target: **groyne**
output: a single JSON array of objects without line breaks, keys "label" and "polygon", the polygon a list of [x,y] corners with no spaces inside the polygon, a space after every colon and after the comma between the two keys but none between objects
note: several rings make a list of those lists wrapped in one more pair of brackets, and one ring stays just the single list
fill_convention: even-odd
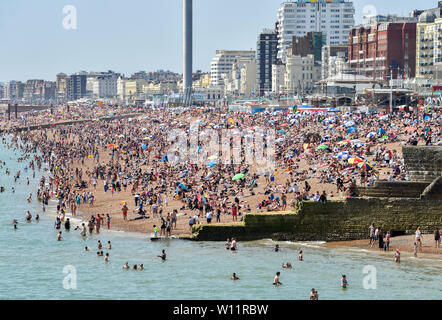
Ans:
[{"label": "groyne", "polygon": [[[143,114],[139,113],[134,113],[132,114],[127,114],[123,115],[111,116],[101,117],[93,119],[82,119],[72,120],[60,121],[52,123],[47,123],[38,125],[34,125],[18,127],[14,128],[15,131],[19,132],[28,130],[31,131],[35,130],[40,129],[50,128],[55,126],[66,125],[78,124],[95,121],[111,121],[117,119],[121,119],[134,118],[139,116]],[[1,134],[4,131],[0,131]]]},{"label": "groyne", "polygon": [[310,201],[297,203],[295,208],[292,212],[276,213],[255,213],[245,215],[242,223],[213,225],[194,225],[191,239],[198,241],[224,241],[228,238],[235,237],[239,240],[246,241],[268,238],[276,240],[301,241],[342,241],[368,238],[370,225],[373,221],[385,231],[389,231],[396,235],[412,234],[419,226],[424,233],[432,233],[436,227],[442,227],[442,201],[433,199],[394,198],[348,198],[348,199],[323,203]]}]

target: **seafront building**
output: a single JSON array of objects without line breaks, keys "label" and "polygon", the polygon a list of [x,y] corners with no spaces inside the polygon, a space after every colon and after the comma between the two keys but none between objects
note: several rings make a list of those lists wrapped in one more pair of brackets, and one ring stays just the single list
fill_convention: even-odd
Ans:
[{"label": "seafront building", "polygon": [[272,65],[277,63],[278,43],[277,32],[273,29],[264,29],[258,36],[256,56],[256,68],[257,72],[256,77],[257,82],[256,86],[258,95],[263,96],[267,92],[272,91]]},{"label": "seafront building", "polygon": [[295,1],[289,1],[282,3],[278,11],[278,58],[285,63],[287,58],[287,50],[290,48],[293,36],[300,37],[305,36],[307,32],[322,32],[324,39],[324,43],[333,45],[336,44],[346,44],[348,40],[348,36],[349,30],[355,25],[354,17],[355,11],[353,2],[342,0],[297,0]]},{"label": "seafront building", "polygon": [[117,83],[118,79],[112,78],[96,77],[98,78],[92,77],[87,78],[87,90],[92,98],[115,98],[118,92],[117,87]]},{"label": "seafront building", "polygon": [[324,44],[322,32],[309,32],[304,36],[300,37],[296,36],[293,36],[291,47],[290,46],[291,52],[288,54],[295,55],[299,55],[304,56],[309,54],[313,54],[315,61],[321,61],[322,57],[322,48]]},{"label": "seafront building", "polygon": [[236,57],[231,69],[228,73],[222,75],[222,81],[224,85],[224,91],[225,95],[239,96],[242,95],[249,96],[255,94],[256,86],[256,73],[257,75],[256,59],[253,57]]},{"label": "seafront building", "polygon": [[272,65],[272,93],[279,95],[283,93],[284,92],[285,78],[284,80],[286,66],[279,59],[276,64]]},{"label": "seafront building", "polygon": [[412,78],[415,76],[416,64],[416,23],[398,23],[385,22],[372,25],[362,25],[351,29],[348,42],[348,53],[349,67],[358,74],[377,80],[382,80],[387,81],[392,75],[393,79],[402,78]]},{"label": "seafront building", "polygon": [[87,84],[87,73],[83,72],[79,72],[81,73],[74,74],[70,76],[66,79],[67,89],[67,100],[69,101],[73,101],[84,98],[87,96],[87,92],[86,88]]},{"label": "seafront building", "polygon": [[223,80],[223,76],[229,73],[232,69],[233,64],[237,58],[255,59],[255,51],[251,50],[247,51],[235,50],[216,50],[216,56],[212,59],[211,66],[211,86],[224,86]]},{"label": "seafront building", "polygon": [[23,99],[25,86],[25,82],[17,81],[12,80],[7,82],[6,83],[4,87],[4,98],[7,100],[18,100]]},{"label": "seafront building", "polygon": [[313,53],[306,56],[294,55],[288,56],[287,60],[285,73],[284,77],[284,81],[285,85],[284,90],[285,93],[291,95],[296,95],[312,93],[316,82],[321,79],[321,69],[320,64],[315,62]]},{"label": "seafront building", "polygon": [[435,72],[435,65],[442,62],[442,2],[439,2],[439,8],[430,10],[424,12],[420,15],[418,25],[417,23],[416,56],[417,56],[416,63],[416,78],[421,79],[430,79],[434,78]]},{"label": "seafront building", "polygon": [[327,45],[322,48],[321,55],[321,78],[324,79],[331,77],[347,69],[348,51],[348,46],[344,45]]}]

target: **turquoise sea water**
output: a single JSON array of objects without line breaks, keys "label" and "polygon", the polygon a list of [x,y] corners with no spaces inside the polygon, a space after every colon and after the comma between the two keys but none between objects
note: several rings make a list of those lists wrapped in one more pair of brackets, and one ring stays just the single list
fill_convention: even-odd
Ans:
[{"label": "turquoise sea water", "polygon": [[[314,243],[280,243],[281,251],[277,253],[272,251],[275,243],[269,240],[238,244],[239,250],[235,253],[225,250],[224,243],[201,242],[197,243],[174,239],[150,243],[146,235],[106,231],[83,240],[78,231],[63,232],[64,241],[56,241],[57,232],[53,227],[55,218],[53,208],[48,208],[46,214],[42,213],[41,206],[35,199],[35,193],[41,173],[32,178],[32,171],[24,172],[25,163],[16,162],[19,156],[0,144],[0,160],[5,161],[11,172],[10,176],[4,175],[5,169],[0,169],[0,186],[7,186],[7,191],[0,195],[0,299],[235,299],[307,299],[312,287],[318,290],[320,299],[442,299],[442,283],[441,262],[404,257],[400,266],[395,264],[391,253],[385,256],[365,252],[342,249],[331,250]],[[367,290],[363,288],[363,268],[367,265],[375,266],[377,275],[377,290]],[[76,289],[63,289],[63,279],[68,275],[62,272],[65,266],[73,266],[77,273]],[[103,257],[96,257],[97,240],[101,240],[104,247],[109,239],[114,248],[110,251],[110,262],[106,264]],[[127,260],[131,266],[144,263],[145,271],[124,271],[120,269]],[[40,222],[25,223],[25,211],[29,209],[35,218],[35,213],[40,213]],[[282,286],[276,288],[271,284],[276,271],[281,271]],[[340,289],[340,278],[342,273],[346,274],[350,285],[347,290]],[[282,270],[281,264],[288,261],[292,263],[294,270]],[[168,258],[165,263],[155,256],[166,250]],[[19,182],[14,183],[13,176],[19,169],[23,173]],[[300,248],[304,251],[304,262],[298,261],[297,255]],[[228,280],[234,271],[242,279],[238,281]],[[19,219],[18,230],[13,230],[12,219]],[[32,191],[34,199],[30,205],[25,199]],[[27,176],[31,181],[30,186],[25,185]],[[91,247],[91,252],[84,251],[85,246]],[[10,193],[13,185],[16,190],[15,194]]]}]

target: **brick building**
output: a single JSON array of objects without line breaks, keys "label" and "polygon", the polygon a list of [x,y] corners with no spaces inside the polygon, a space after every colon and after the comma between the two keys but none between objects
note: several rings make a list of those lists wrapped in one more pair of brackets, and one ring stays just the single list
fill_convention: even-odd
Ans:
[{"label": "brick building", "polygon": [[393,72],[393,80],[399,77],[406,78],[414,78],[416,66],[416,23],[390,23],[378,23],[370,25],[359,26],[351,29],[349,37],[348,50],[349,67],[354,70],[358,74],[379,80],[389,80],[391,69]]}]

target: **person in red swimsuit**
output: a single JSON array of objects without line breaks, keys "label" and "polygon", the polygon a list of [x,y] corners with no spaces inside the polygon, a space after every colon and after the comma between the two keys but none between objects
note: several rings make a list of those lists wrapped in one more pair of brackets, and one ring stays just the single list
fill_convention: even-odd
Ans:
[{"label": "person in red swimsuit", "polygon": [[237,221],[237,217],[238,209],[236,204],[235,203],[232,207],[232,213],[233,221]]}]

